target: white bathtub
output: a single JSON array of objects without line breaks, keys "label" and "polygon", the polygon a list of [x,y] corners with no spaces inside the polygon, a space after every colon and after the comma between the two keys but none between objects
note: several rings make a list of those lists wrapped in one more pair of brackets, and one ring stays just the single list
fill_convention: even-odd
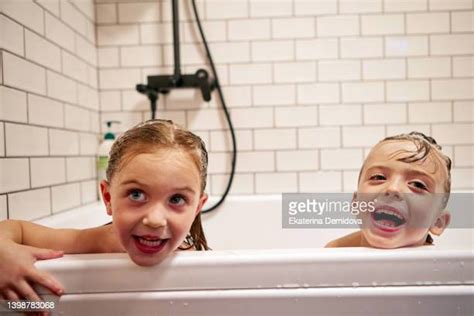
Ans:
[{"label": "white bathtub", "polygon": [[[150,268],[138,267],[129,260],[126,254],[72,255],[56,260],[38,262],[37,266],[54,274],[65,286],[66,292],[57,303],[55,313],[67,315],[473,315],[474,269],[473,230],[452,229],[435,241],[436,246],[409,249],[383,250],[357,248],[321,249],[328,241],[348,232],[334,229],[281,229],[281,207],[280,196],[260,197],[230,197],[221,210],[204,216],[204,226],[211,247],[216,250],[209,252],[179,252],[158,266]],[[73,212],[64,213],[39,222],[65,228],[68,222],[79,228],[104,223],[109,220],[102,206],[92,205]],[[87,214],[95,214],[92,220]],[[44,299],[53,299],[46,295]]]}]

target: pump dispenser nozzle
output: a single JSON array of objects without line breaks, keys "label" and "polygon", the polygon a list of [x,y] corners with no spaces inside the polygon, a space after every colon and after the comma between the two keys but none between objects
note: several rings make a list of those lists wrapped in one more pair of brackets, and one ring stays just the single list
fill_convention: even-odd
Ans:
[{"label": "pump dispenser nozzle", "polygon": [[118,121],[110,120],[105,122],[107,126],[107,130],[105,134],[104,135],[103,139],[106,140],[115,140],[115,135],[111,130],[112,123],[113,124],[120,124],[120,121]]},{"label": "pump dispenser nozzle", "polygon": [[[115,140],[115,135],[111,129],[112,124],[121,123],[118,121],[111,120],[103,122],[107,125],[107,130],[104,134],[103,139],[98,149],[97,158],[97,172],[98,184],[103,180],[107,180],[106,173],[108,165],[110,151]],[[101,200],[102,198],[101,190],[98,185],[98,194]]]}]

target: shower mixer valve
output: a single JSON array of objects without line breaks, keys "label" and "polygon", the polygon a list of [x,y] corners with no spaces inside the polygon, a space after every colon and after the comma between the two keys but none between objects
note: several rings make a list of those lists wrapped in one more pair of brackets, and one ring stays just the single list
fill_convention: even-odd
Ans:
[{"label": "shower mixer valve", "polygon": [[150,100],[152,119],[155,119],[156,105],[158,99],[159,93],[166,94],[172,89],[179,88],[197,88],[201,90],[202,97],[204,101],[209,102],[211,99],[211,93],[218,85],[215,78],[211,78],[205,69],[198,69],[195,74],[181,74],[179,23],[178,0],[172,0],[173,34],[174,71],[173,75],[153,75],[147,77],[147,84],[137,84],[135,89],[139,92],[146,95]]},{"label": "shower mixer valve", "polygon": [[150,99],[155,97],[158,98],[158,93],[167,94],[171,89],[178,88],[197,88],[201,90],[203,99],[207,102],[211,100],[211,93],[215,87],[215,80],[209,77],[208,72],[204,69],[198,69],[195,74],[176,75],[155,75],[147,77],[147,85],[140,84],[136,85],[137,91],[147,95]]}]

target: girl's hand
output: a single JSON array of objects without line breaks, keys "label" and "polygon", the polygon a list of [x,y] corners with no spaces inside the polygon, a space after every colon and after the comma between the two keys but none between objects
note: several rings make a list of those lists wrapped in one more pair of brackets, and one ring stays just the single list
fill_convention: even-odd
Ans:
[{"label": "girl's hand", "polygon": [[48,273],[35,268],[34,263],[38,260],[42,260],[58,258],[63,256],[63,252],[49,249],[44,249],[18,244],[8,239],[0,239],[0,296],[7,300],[15,300],[24,299],[34,301],[42,301],[37,293],[33,290],[31,283],[36,283],[47,288],[53,293],[60,296],[64,291],[62,286],[53,276]]}]

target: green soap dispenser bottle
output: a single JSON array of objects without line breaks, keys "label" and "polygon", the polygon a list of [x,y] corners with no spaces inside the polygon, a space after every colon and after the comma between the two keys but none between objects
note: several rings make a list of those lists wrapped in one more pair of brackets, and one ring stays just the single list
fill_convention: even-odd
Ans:
[{"label": "green soap dispenser bottle", "polygon": [[117,123],[121,123],[118,121],[106,121],[107,129],[106,133],[104,135],[103,140],[100,145],[98,149],[97,162],[97,168],[98,190],[100,200],[102,200],[102,196],[100,188],[100,183],[102,180],[106,180],[106,173],[108,165],[109,158],[109,154],[112,146],[115,140],[115,134],[111,130],[112,124]]}]

